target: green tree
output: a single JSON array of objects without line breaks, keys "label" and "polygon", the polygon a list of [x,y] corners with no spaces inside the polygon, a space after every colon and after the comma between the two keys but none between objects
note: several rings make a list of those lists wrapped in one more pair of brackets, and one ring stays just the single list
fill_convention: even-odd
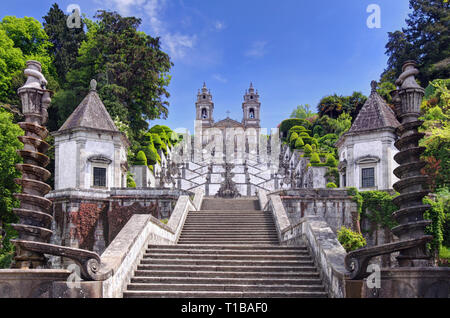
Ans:
[{"label": "green tree", "polygon": [[13,123],[13,115],[0,107],[0,149],[3,149],[0,152],[0,222],[3,226],[6,233],[0,252],[0,267],[7,266],[12,252],[13,246],[9,243],[9,239],[15,234],[9,224],[17,221],[16,215],[12,212],[13,207],[18,207],[18,202],[12,194],[20,191],[20,187],[14,182],[14,178],[20,177],[20,173],[15,168],[15,164],[22,161],[16,150],[22,148],[22,145],[16,137],[24,133],[19,126]]},{"label": "green tree", "polygon": [[48,36],[48,39],[53,45],[48,48],[49,53],[54,57],[53,63],[57,74],[60,85],[66,84],[66,75],[75,63],[78,55],[78,51],[82,43],[86,38],[84,31],[84,24],[81,20],[81,28],[67,28],[67,20],[68,16],[60,9],[57,3],[54,3],[48,12],[43,18],[45,22],[43,24],[45,32]]},{"label": "green tree", "polygon": [[318,115],[312,111],[309,104],[304,104],[306,105],[300,105],[292,112],[290,117],[292,118],[305,119],[310,118],[316,115]]},{"label": "green tree", "polygon": [[450,29],[448,24],[450,20],[450,2],[439,0],[410,0],[409,6],[412,11],[406,20],[407,27],[399,31],[388,33],[388,42],[386,45],[386,53],[389,58],[387,67],[382,76],[390,73],[389,80],[392,82],[402,73],[402,64],[406,61],[412,59],[418,61],[420,73],[417,77],[423,86],[427,86],[430,81],[436,78],[446,78],[450,77]]},{"label": "green tree", "polygon": [[17,89],[24,84],[25,78],[23,71],[26,60],[36,60],[40,62],[42,66],[42,71],[48,82],[47,89],[57,89],[58,83],[55,78],[55,71],[52,62],[52,58],[47,51],[52,44],[48,41],[48,37],[39,21],[30,17],[18,18],[14,16],[5,16],[0,23],[0,97],[2,102],[18,106],[20,101],[17,93]]},{"label": "green tree", "polygon": [[[89,88],[89,83],[92,78],[96,79],[98,83],[97,89],[102,100],[109,113],[113,118],[118,117],[120,121],[129,126],[131,133],[129,138],[133,145],[139,139],[139,135],[148,128],[148,121],[158,118],[166,118],[168,114],[168,100],[169,94],[166,88],[170,80],[169,71],[172,65],[169,56],[160,49],[160,38],[154,38],[138,30],[142,19],[131,17],[123,17],[114,12],[98,11],[95,17],[95,22],[85,18],[84,21],[87,27],[86,40],[81,44],[76,63],[66,76],[67,84],[62,91],[55,95],[55,105],[59,114],[58,125],[62,124],[86,94]],[[139,148],[136,144],[135,148]]]}]

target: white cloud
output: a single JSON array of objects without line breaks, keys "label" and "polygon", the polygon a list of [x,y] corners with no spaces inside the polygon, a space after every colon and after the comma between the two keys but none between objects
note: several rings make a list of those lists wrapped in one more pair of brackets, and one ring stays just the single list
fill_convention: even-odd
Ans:
[{"label": "white cloud", "polygon": [[264,56],[267,52],[266,47],[268,43],[267,41],[254,41],[251,45],[249,49],[247,49],[244,53],[245,56],[252,57],[260,57]]},{"label": "white cloud", "polygon": [[159,36],[161,39],[163,49],[167,50],[169,55],[174,59],[183,58],[189,50],[194,48],[197,37],[196,35],[189,35],[178,32],[173,32],[169,30],[170,26],[163,18],[164,12],[167,5],[167,0],[96,0],[97,2],[104,1],[111,5],[122,15],[127,16],[132,15],[143,16],[144,23],[148,23],[155,36]]},{"label": "white cloud", "polygon": [[214,24],[215,29],[219,31],[225,29],[226,27],[225,23],[224,23],[220,21],[216,21]]},{"label": "white cloud", "polygon": [[219,74],[215,74],[211,77],[214,77],[212,78],[222,83],[226,83],[229,81],[221,75]]},{"label": "white cloud", "polygon": [[162,35],[162,40],[163,48],[165,45],[169,51],[169,55],[175,59],[179,58],[183,58],[186,54],[188,50],[193,48],[197,39],[196,35],[190,36],[177,33],[175,34],[169,33],[165,33],[167,34]]}]

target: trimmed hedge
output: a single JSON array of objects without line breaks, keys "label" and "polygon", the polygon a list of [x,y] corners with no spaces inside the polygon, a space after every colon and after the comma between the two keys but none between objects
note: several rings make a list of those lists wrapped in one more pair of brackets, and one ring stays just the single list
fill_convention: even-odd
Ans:
[{"label": "trimmed hedge", "polygon": [[136,154],[135,164],[138,165],[147,165],[147,158],[144,152],[143,151],[139,151],[137,155]]}]

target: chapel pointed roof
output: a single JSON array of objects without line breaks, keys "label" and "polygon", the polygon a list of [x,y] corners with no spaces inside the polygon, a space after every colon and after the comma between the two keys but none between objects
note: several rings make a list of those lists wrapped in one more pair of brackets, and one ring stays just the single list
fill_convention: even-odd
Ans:
[{"label": "chapel pointed roof", "polygon": [[119,131],[100,98],[96,90],[96,80],[91,80],[90,91],[74,111],[60,128],[58,132],[69,130],[76,128],[85,128],[113,132],[119,132]]},{"label": "chapel pointed roof", "polygon": [[378,93],[376,90],[377,83],[373,80],[371,84],[372,88],[371,94],[361,109],[357,117],[350,128],[349,133],[355,133],[372,130],[386,128],[397,128],[400,124],[396,118],[394,111],[392,110]]}]

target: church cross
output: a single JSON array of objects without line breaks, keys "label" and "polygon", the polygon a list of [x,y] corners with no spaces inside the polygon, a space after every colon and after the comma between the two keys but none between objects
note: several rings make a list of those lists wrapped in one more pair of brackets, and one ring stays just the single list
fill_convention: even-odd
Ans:
[{"label": "church cross", "polygon": [[230,111],[226,111],[227,115],[227,117],[228,119],[231,112]]}]

